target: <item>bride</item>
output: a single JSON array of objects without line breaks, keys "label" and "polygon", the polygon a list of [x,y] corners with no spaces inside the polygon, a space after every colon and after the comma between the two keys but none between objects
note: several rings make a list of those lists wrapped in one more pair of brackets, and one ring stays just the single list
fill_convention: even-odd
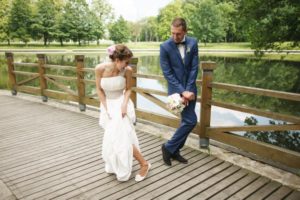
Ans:
[{"label": "bride", "polygon": [[150,163],[145,160],[141,154],[138,141],[133,124],[135,121],[135,112],[133,104],[130,99],[131,89],[132,68],[128,64],[133,54],[125,45],[120,44],[111,46],[107,50],[111,62],[104,63],[97,65],[95,69],[96,79],[96,87],[100,102],[100,108],[101,108],[99,124],[105,129],[104,134],[102,148],[102,157],[105,162],[105,171],[108,173],[114,173],[119,181],[127,181],[130,177],[132,169],[133,157],[139,162],[140,166],[139,172],[135,177],[135,181],[142,181],[146,177],[151,166]]}]

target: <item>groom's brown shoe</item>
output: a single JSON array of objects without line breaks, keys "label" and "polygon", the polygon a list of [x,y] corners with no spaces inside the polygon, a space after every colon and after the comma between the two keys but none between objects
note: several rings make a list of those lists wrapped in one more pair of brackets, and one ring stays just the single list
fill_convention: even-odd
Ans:
[{"label": "groom's brown shoe", "polygon": [[164,163],[168,166],[169,166],[173,165],[171,163],[171,153],[169,152],[168,151],[165,147],[163,143],[162,145],[162,155]]}]

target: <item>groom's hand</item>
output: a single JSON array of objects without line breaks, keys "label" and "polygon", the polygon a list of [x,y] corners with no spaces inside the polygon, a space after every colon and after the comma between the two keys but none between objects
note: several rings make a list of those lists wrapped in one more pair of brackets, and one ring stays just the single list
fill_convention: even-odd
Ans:
[{"label": "groom's hand", "polygon": [[182,93],[182,96],[186,99],[190,101],[195,99],[195,94],[193,92],[185,91]]},{"label": "groom's hand", "polygon": [[182,103],[186,106],[188,106],[189,100],[184,97],[182,97]]}]

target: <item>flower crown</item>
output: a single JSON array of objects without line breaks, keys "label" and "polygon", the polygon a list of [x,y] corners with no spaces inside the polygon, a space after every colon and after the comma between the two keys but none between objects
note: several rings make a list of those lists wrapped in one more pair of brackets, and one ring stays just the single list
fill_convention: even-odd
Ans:
[{"label": "flower crown", "polygon": [[108,55],[113,55],[114,51],[116,50],[116,46],[114,45],[112,45],[108,47],[107,50]]}]

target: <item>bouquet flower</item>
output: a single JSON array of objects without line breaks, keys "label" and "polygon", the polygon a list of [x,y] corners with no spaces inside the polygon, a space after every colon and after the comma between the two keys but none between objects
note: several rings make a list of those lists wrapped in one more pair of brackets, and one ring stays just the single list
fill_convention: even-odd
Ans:
[{"label": "bouquet flower", "polygon": [[185,104],[184,106],[183,101],[181,97],[178,93],[174,93],[174,94],[168,96],[167,98],[167,102],[166,107],[167,105],[168,110],[175,114],[180,114],[183,110],[185,108]]}]

